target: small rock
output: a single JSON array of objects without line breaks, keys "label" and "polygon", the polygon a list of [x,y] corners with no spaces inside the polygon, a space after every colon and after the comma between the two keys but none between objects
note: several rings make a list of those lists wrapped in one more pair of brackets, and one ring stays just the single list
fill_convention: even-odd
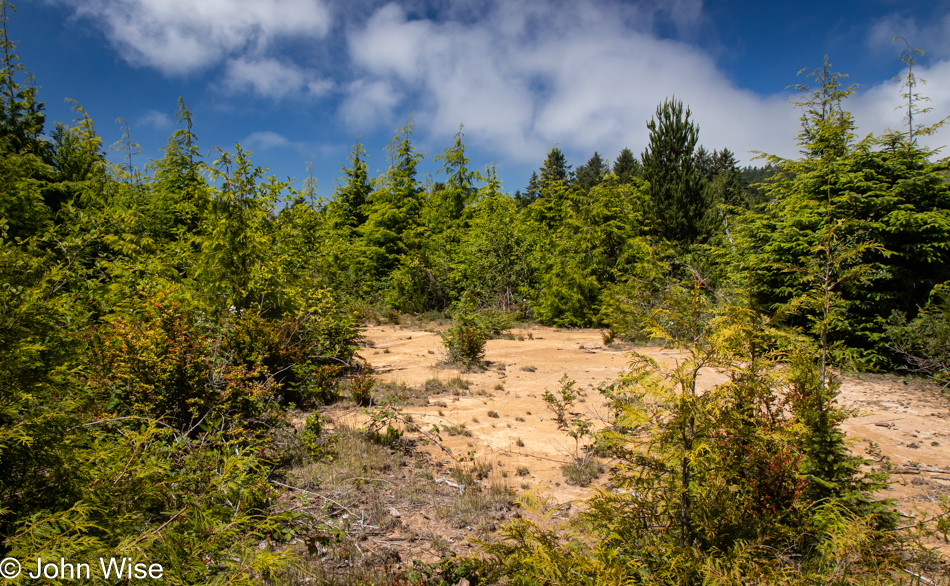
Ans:
[{"label": "small rock", "polygon": [[920,446],[919,445],[917,442],[913,442],[913,443],[907,445],[908,448],[915,449],[919,449]]},{"label": "small rock", "polygon": [[931,446],[938,446],[940,445],[939,442],[935,441],[932,441],[931,444]]}]

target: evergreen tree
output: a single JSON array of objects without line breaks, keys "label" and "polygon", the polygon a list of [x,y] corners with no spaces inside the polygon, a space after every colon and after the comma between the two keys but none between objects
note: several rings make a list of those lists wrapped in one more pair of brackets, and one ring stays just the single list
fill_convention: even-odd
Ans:
[{"label": "evergreen tree", "polygon": [[613,166],[612,171],[617,176],[621,183],[629,183],[635,178],[642,178],[643,174],[643,169],[640,159],[634,155],[630,149],[625,147],[619,154]]},{"label": "evergreen tree", "polygon": [[[45,123],[44,104],[36,99],[37,88],[32,77],[14,52],[17,43],[10,40],[8,35],[9,17],[8,12],[16,10],[5,1],[0,1],[0,57],[3,66],[0,70],[0,150],[7,153],[28,154],[43,156],[47,155],[47,144],[41,139]],[[20,75],[26,76],[23,82],[17,80]]]},{"label": "evergreen tree", "polygon": [[336,191],[336,198],[330,209],[335,225],[357,228],[365,223],[367,219],[367,202],[372,189],[366,159],[366,152],[361,143],[357,142],[353,147],[349,158],[350,166],[341,168],[345,177],[343,185],[339,185]]},{"label": "evergreen tree", "polygon": [[570,211],[571,204],[570,200],[569,169],[562,151],[555,146],[549,151],[538,182],[539,195],[529,209],[533,219],[550,230],[557,229],[564,221]]},{"label": "evergreen tree", "polygon": [[695,167],[694,153],[698,139],[698,129],[690,119],[690,109],[684,109],[682,101],[672,99],[657,107],[656,116],[646,125],[650,131],[649,145],[642,155],[645,179],[649,182],[657,218],[658,235],[670,241],[689,244],[698,240],[702,234],[702,223],[708,204],[703,190],[702,177]]},{"label": "evergreen tree", "polygon": [[570,167],[566,162],[566,158],[563,152],[556,146],[548,152],[544,165],[540,168],[541,172],[539,180],[539,187],[542,191],[547,187],[559,182],[567,187],[570,181]]},{"label": "evergreen tree", "polygon": [[[369,195],[367,220],[358,230],[361,240],[362,271],[366,278],[373,280],[385,279],[397,265],[401,255],[419,247],[421,216],[423,205],[423,190],[416,178],[418,165],[424,155],[417,151],[411,141],[412,125],[411,120],[395,136],[387,148],[390,164],[388,170],[377,182],[376,189]],[[377,286],[384,287],[381,282]]]},{"label": "evergreen tree", "polygon": [[208,211],[211,197],[205,176],[208,170],[198,147],[198,139],[193,130],[192,114],[180,96],[176,116],[181,127],[174,131],[163,149],[163,157],[149,166],[154,175],[151,187],[149,216],[151,224],[151,230],[155,237],[184,239],[194,234],[198,229],[202,215]]},{"label": "evergreen tree", "polygon": [[465,155],[465,149],[463,141],[464,136],[461,125],[454,138],[454,145],[446,149],[434,159],[443,163],[440,173],[445,174],[446,182],[437,190],[432,190],[442,201],[442,206],[449,221],[458,220],[462,215],[465,208],[472,204],[477,190],[474,184],[477,174],[468,169],[469,159]]},{"label": "evergreen tree", "polygon": [[588,192],[595,186],[601,183],[606,175],[609,171],[609,167],[606,161],[605,162],[596,151],[593,156],[583,165],[577,168],[575,172],[576,185],[584,192]]},{"label": "evergreen tree", "polygon": [[539,178],[536,171],[533,171],[524,193],[516,191],[515,196],[515,200],[518,204],[519,208],[525,208],[535,201],[536,201],[540,194]]},{"label": "evergreen tree", "polygon": [[708,169],[704,185],[705,197],[708,204],[707,212],[704,221],[704,231],[706,235],[724,234],[728,240],[732,242],[731,227],[732,221],[731,217],[733,209],[748,209],[750,203],[746,200],[741,181],[741,174],[731,151],[724,149],[722,151],[714,150],[712,154],[708,156]]}]

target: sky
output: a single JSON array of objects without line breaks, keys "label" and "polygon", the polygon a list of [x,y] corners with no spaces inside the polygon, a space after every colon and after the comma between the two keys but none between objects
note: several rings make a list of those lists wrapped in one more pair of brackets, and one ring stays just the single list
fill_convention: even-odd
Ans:
[{"label": "sky", "polygon": [[[414,145],[427,156],[420,170],[435,181],[440,179],[434,156],[450,145],[461,124],[472,169],[494,164],[506,191],[521,190],[555,144],[576,168],[595,152],[612,161],[624,146],[640,154],[649,141],[646,125],[661,102],[672,97],[684,101],[699,129],[699,140],[708,150],[729,148],[743,164],[757,164],[756,152],[795,158],[799,111],[791,103],[799,70],[820,67],[825,57],[857,87],[845,105],[854,115],[862,136],[902,127],[900,75],[907,73],[898,56],[908,45],[891,42],[897,34],[924,52],[915,69],[934,112],[923,121],[935,122],[950,113],[950,2],[931,0],[808,0],[793,2],[750,0],[501,0],[90,0],[20,0],[7,30],[19,43],[17,53],[40,87],[39,98],[46,103],[48,126],[75,119],[69,98],[86,108],[106,146],[119,140],[123,130],[115,120],[124,118],[143,153],[133,161],[140,168],[156,158],[176,126],[175,113],[180,96],[191,111],[199,144],[213,160],[212,146],[233,152],[236,143],[252,151],[252,161],[300,187],[310,171],[317,180],[319,196],[329,198],[356,141],[364,143],[371,171],[386,170],[385,146],[412,116]],[[937,148],[950,141],[950,129],[926,139]]]}]

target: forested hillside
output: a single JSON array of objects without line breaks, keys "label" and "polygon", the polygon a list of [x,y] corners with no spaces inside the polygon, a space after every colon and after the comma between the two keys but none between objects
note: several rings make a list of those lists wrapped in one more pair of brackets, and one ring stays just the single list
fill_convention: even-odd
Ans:
[{"label": "forested hillside", "polygon": [[[834,367],[884,372],[907,368],[946,381],[950,364],[947,288],[950,281],[950,189],[947,160],[918,144],[920,101],[912,74],[905,80],[907,127],[881,136],[864,136],[848,111],[849,88],[827,62],[800,80],[800,157],[790,160],[765,156],[762,167],[740,167],[727,145],[706,145],[687,105],[671,97],[646,124],[649,147],[570,163],[553,147],[525,188],[502,187],[493,168],[471,168],[461,126],[453,143],[432,158],[442,166],[435,178],[421,177],[411,120],[391,139],[385,173],[372,177],[363,145],[355,144],[330,200],[318,198],[312,182],[298,190],[254,164],[248,149],[203,144],[185,100],[161,157],[142,166],[130,132],[112,148],[114,162],[80,103],[71,122],[46,121],[39,84],[18,59],[4,23],[0,98],[0,557],[88,560],[117,554],[162,562],[167,584],[266,583],[289,563],[300,514],[273,509],[295,437],[287,421],[289,409],[314,410],[370,378],[357,353],[362,321],[386,313],[436,314],[456,321],[445,342],[478,344],[513,320],[602,329],[607,340],[665,341],[687,357],[675,372],[635,355],[631,372],[602,389],[611,403],[614,424],[596,438],[585,428],[573,428],[615,461],[614,482],[626,492],[602,493],[591,502],[587,519],[596,542],[563,542],[544,528],[519,519],[484,551],[493,564],[472,567],[471,580],[519,584],[748,583],[745,577],[778,583],[844,583],[895,579],[907,557],[892,538],[895,515],[872,495],[887,480],[851,456],[837,425],[847,415],[836,406]],[[729,372],[731,383],[704,394],[696,392],[696,373],[707,365]],[[850,575],[833,574],[834,556],[849,557]]]}]

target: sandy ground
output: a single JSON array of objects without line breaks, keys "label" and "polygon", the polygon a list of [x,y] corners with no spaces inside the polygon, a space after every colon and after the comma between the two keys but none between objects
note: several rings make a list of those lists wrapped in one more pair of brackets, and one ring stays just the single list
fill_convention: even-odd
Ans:
[{"label": "sandy ground", "polygon": [[[424,428],[464,423],[472,437],[441,435],[456,457],[465,458],[472,452],[477,460],[492,462],[498,471],[508,471],[507,480],[512,486],[539,488],[562,503],[588,497],[593,489],[566,485],[560,467],[568,460],[574,441],[559,430],[541,397],[545,390],[556,390],[564,374],[590,392],[582,407],[593,417],[604,413],[599,395],[594,389],[599,383],[615,379],[628,363],[627,350],[605,347],[599,330],[562,330],[537,326],[511,331],[515,339],[489,340],[486,350],[487,370],[467,373],[440,365],[443,347],[438,333],[408,327],[384,325],[367,327],[364,333],[371,345],[361,351],[381,380],[421,387],[431,377],[446,381],[458,375],[472,384],[466,394],[429,397],[429,406],[405,409]],[[888,458],[896,471],[893,487],[883,495],[894,499],[898,508],[911,516],[916,508],[935,511],[934,500],[950,491],[950,399],[928,384],[895,376],[864,375],[842,377],[840,404],[857,410],[857,415],[843,424],[855,450],[884,464]],[[642,346],[636,350],[668,364],[677,358],[675,351]],[[711,370],[701,374],[701,385],[712,385],[724,380],[724,375]],[[452,459],[432,448],[435,460],[451,466]],[[514,473],[519,466],[527,467],[531,475],[518,477]],[[490,410],[499,416],[489,417]]]}]

